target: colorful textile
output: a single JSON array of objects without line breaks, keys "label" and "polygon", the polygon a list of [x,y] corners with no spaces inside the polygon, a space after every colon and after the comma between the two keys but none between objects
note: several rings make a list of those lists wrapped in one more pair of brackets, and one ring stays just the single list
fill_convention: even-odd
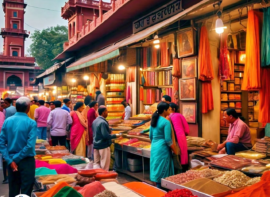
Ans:
[{"label": "colorful textile", "polygon": [[85,157],[86,155],[86,137],[87,133],[85,130],[84,132],[80,140],[80,141],[75,150],[75,155]]},{"label": "colorful textile", "polygon": [[47,127],[47,120],[51,110],[48,108],[44,106],[41,106],[37,108],[34,113],[34,118],[37,119],[37,127]]},{"label": "colorful textile", "polygon": [[46,162],[37,160],[35,161],[36,163],[36,168],[45,167],[49,169],[55,169],[58,175],[59,174],[68,174],[77,173],[77,169],[74,168],[67,164],[57,164],[51,165]]},{"label": "colorful textile", "polygon": [[[202,82],[202,113],[207,113],[212,110],[214,109],[213,97],[212,90],[211,81],[214,77],[212,64],[210,47],[208,38],[208,34],[207,30],[205,26],[204,25],[201,29],[200,38],[199,60],[199,64],[200,74],[199,79],[204,82]],[[220,59],[220,75],[224,77],[227,75],[227,70],[226,72],[228,61],[227,63],[227,58],[224,59],[224,57]],[[221,45],[222,48],[220,49],[222,54],[227,52],[227,47],[226,49]],[[223,42],[221,38],[221,42],[225,43]]]},{"label": "colorful textile", "polygon": [[155,187],[149,185],[145,183],[139,182],[130,182],[122,185],[141,195],[145,197],[162,197],[167,193]]},{"label": "colorful textile", "polygon": [[172,159],[170,146],[172,145],[171,126],[170,122],[166,119],[164,117],[160,116],[158,120],[157,125],[156,127],[150,127],[150,131],[151,147],[150,168],[150,180],[154,182],[160,183],[162,178],[164,178],[170,176],[174,174],[174,168],[173,161]]},{"label": "colorful textile", "polygon": [[30,109],[27,115],[29,115],[27,116],[33,120],[35,120],[35,115],[34,117],[35,111],[38,107],[36,104],[34,104],[30,106]]},{"label": "colorful textile", "polygon": [[174,130],[177,138],[177,141],[181,151],[180,160],[182,165],[184,165],[188,164],[188,152],[186,136],[187,135],[189,134],[189,127],[187,122],[185,118],[182,114],[178,113],[171,113],[170,116],[171,121],[173,125]]},{"label": "colorful textile", "polygon": [[59,182],[50,189],[44,193],[41,197],[52,197],[60,190],[64,187],[67,186],[69,186],[69,184],[65,182]]},{"label": "colorful textile", "polygon": [[179,79],[177,77],[173,77],[172,82],[173,80],[172,96],[173,94],[172,98],[172,102],[178,104],[179,98]]},{"label": "colorful textile", "polygon": [[67,159],[65,160],[67,164],[71,165],[75,165],[84,164],[86,163],[85,160],[81,159],[77,159],[73,158],[75,159]]},{"label": "colorful textile", "polygon": [[161,56],[161,67],[167,67],[169,66],[169,62],[168,47],[168,42],[164,41],[166,42],[161,42],[160,46]]},{"label": "colorful textile", "polygon": [[4,125],[3,123],[2,130],[0,136],[0,149],[2,154],[8,165],[13,161],[18,164],[21,160],[27,157],[33,157],[37,154],[35,152],[35,148],[37,133],[37,127],[36,122],[28,118],[27,114],[18,112],[16,114],[9,118],[5,120]]},{"label": "colorful textile", "polygon": [[78,191],[82,196],[87,197],[93,197],[98,194],[104,191],[105,189],[100,182],[96,181],[95,182],[85,185],[83,188]]},{"label": "colorful textile", "polygon": [[222,80],[228,79],[230,74],[230,69],[228,56],[227,43],[227,34],[223,33],[220,37],[220,47],[219,64],[219,75]]},{"label": "colorful textile", "polygon": [[36,177],[41,176],[53,175],[57,175],[57,174],[56,170],[47,168],[46,167],[42,167],[40,168],[36,168],[35,171],[35,175]]},{"label": "colorful textile", "polygon": [[261,73],[260,62],[261,58],[260,57],[260,40],[261,32],[262,16],[262,12],[253,10],[250,10],[248,13],[247,33],[246,38],[246,62],[244,72],[242,87],[242,90],[256,90],[261,88]]},{"label": "colorful textile", "polygon": [[0,132],[1,134],[2,127],[4,123],[5,119],[5,115],[1,110],[0,112]]},{"label": "colorful textile", "polygon": [[[80,143],[84,143],[85,144],[87,135],[86,137],[84,134],[86,132],[88,125],[87,121],[80,112],[76,111],[77,112],[72,112],[71,115],[73,121],[70,134],[70,137],[71,151],[74,151]],[[86,149],[81,151],[85,153],[83,155],[79,155],[85,157]],[[83,140],[82,142],[80,141]],[[86,148],[86,146],[84,147]]]},{"label": "colorful textile", "polygon": [[263,9],[263,23],[262,32],[261,49],[261,67],[270,67],[270,32],[270,7]]},{"label": "colorful textile", "polygon": [[52,165],[53,164],[67,164],[65,163],[67,162],[62,159],[50,159],[49,158],[48,163]]},{"label": "colorful textile", "polygon": [[74,189],[72,187],[66,186],[64,187],[56,193],[57,194],[53,196],[55,197],[84,197]]},{"label": "colorful textile", "polygon": [[259,122],[261,122],[265,127],[266,123],[270,123],[270,104],[269,100],[270,96],[270,69],[268,68],[262,68],[261,73],[262,73],[261,77],[262,85],[259,94]]}]

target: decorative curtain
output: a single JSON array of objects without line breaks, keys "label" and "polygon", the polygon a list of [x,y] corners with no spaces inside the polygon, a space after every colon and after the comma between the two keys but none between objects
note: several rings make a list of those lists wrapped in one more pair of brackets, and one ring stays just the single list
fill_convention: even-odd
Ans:
[{"label": "decorative curtain", "polygon": [[263,21],[262,34],[261,51],[261,67],[270,67],[270,7],[266,8],[264,8],[263,13]]},{"label": "decorative curtain", "polygon": [[224,32],[220,37],[220,48],[219,65],[219,75],[222,81],[223,80],[229,79],[230,74],[231,70],[230,66],[228,50],[227,49],[227,36]]},{"label": "decorative curtain", "polygon": [[248,11],[247,33],[246,38],[246,61],[244,73],[242,86],[242,90],[257,90],[261,88],[261,81],[260,76],[261,78],[260,59],[261,61],[260,54],[260,41],[261,31],[262,15],[263,17],[262,12],[253,10]]},{"label": "decorative curtain", "polygon": [[210,111],[214,109],[213,98],[212,90],[211,81],[214,77],[214,75],[212,63],[211,58],[211,54],[207,30],[205,26],[202,26],[200,36],[200,44],[198,61],[199,63],[200,74],[199,78],[202,82],[202,113],[207,113]]}]

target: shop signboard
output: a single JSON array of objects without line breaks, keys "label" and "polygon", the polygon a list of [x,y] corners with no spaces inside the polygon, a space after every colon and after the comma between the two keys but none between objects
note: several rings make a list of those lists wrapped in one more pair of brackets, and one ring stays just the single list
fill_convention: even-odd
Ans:
[{"label": "shop signboard", "polygon": [[45,86],[48,85],[52,85],[54,83],[55,79],[55,73],[52,74],[48,76],[43,79],[43,83]]},{"label": "shop signboard", "polygon": [[174,0],[169,3],[144,16],[137,20],[133,22],[133,33],[136,33],[146,28],[156,24],[179,13],[183,11],[182,6],[182,1],[180,0]]}]

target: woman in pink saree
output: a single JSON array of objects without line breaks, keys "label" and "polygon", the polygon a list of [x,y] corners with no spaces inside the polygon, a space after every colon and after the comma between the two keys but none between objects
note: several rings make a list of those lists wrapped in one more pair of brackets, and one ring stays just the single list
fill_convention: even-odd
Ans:
[{"label": "woman in pink saree", "polygon": [[187,122],[184,116],[178,112],[179,108],[176,104],[172,103],[170,103],[171,109],[172,107],[172,112],[169,117],[170,117],[172,123],[176,134],[177,139],[181,152],[180,158],[181,164],[182,165],[187,165],[188,163],[188,148],[187,146],[186,135],[190,134],[189,133],[189,127]]},{"label": "woman in pink saree", "polygon": [[77,102],[75,106],[74,107],[74,111],[71,112],[71,116],[73,121],[71,129],[70,138],[71,147],[71,151],[74,152],[75,150],[75,155],[85,157],[86,155],[86,146],[88,139],[88,134],[87,130],[88,126],[87,120],[82,114],[83,109],[84,111],[84,106],[83,102]]}]

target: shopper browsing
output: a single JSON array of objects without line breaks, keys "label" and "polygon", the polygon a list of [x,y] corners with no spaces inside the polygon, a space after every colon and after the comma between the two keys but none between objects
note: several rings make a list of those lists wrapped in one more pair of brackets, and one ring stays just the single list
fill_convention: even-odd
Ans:
[{"label": "shopper browsing", "polygon": [[55,108],[55,103],[54,102],[50,102],[50,110],[53,111],[56,107]]},{"label": "shopper browsing", "polygon": [[69,113],[65,110],[61,109],[61,101],[55,101],[54,103],[56,108],[52,111],[50,113],[47,120],[47,124],[51,127],[50,135],[51,133],[52,142],[53,146],[55,146],[59,144],[63,146],[66,146],[66,141],[67,133],[66,131],[67,125],[71,125],[72,123],[72,119]]},{"label": "shopper browsing", "polygon": [[31,101],[32,105],[31,104],[30,109],[28,113],[29,118],[32,118],[30,119],[35,120],[35,115],[34,117],[35,111],[39,106],[36,104],[38,104],[37,100],[33,100]]},{"label": "shopper browsing", "polygon": [[63,110],[65,110],[70,113],[70,108],[69,108],[71,103],[70,99],[67,99],[67,98],[62,101],[64,101],[64,105],[62,107]]},{"label": "shopper browsing", "polygon": [[238,116],[235,110],[236,109],[227,109],[224,113],[224,117],[229,124],[230,122],[230,126],[228,132],[228,136],[225,142],[222,142],[224,143],[218,145],[218,149],[220,154],[222,154],[226,153],[230,155],[235,155],[236,152],[241,152],[239,151],[247,150],[251,148],[251,137],[249,128]]},{"label": "shopper browsing", "polygon": [[94,165],[102,168],[103,169],[108,171],[110,166],[110,162],[111,154],[110,147],[112,143],[112,141],[111,140],[121,135],[111,135],[111,130],[110,130],[108,122],[106,120],[108,113],[107,108],[104,106],[100,106],[98,110],[99,116],[94,121],[92,126],[94,139]]},{"label": "shopper browsing", "polygon": [[151,122],[150,133],[151,146],[150,167],[150,180],[156,183],[157,187],[161,188],[161,179],[168,177],[174,174],[174,166],[172,158],[171,150],[170,146],[172,145],[172,139],[171,126],[170,122],[166,118],[170,113],[170,105],[164,102],[160,102],[157,107],[157,111],[153,114]]},{"label": "shopper browsing", "polygon": [[34,116],[37,123],[38,130],[37,135],[37,137],[40,139],[46,140],[47,138],[47,120],[50,113],[50,109],[44,106],[44,100],[39,100],[40,107],[38,107],[35,111]]},{"label": "shopper browsing", "polygon": [[6,98],[5,100],[4,98],[4,103],[6,108],[5,109],[5,119],[6,119],[12,116],[16,113],[16,109],[12,104],[12,99],[8,98]]},{"label": "shopper browsing", "polygon": [[26,97],[21,97],[16,101],[16,105],[17,113],[13,116],[7,119],[4,123],[0,137],[0,151],[5,159],[8,165],[9,181],[9,197],[15,197],[16,195],[23,194],[31,196],[35,178],[35,147],[37,132],[37,126],[36,122],[28,118],[27,114],[30,109],[30,100]]},{"label": "shopper browsing", "polygon": [[89,137],[87,153],[87,157],[93,159],[93,132],[92,125],[94,121],[98,116],[97,112],[98,108],[98,103],[95,101],[94,101],[90,103],[90,108],[87,114],[88,126],[88,133]]},{"label": "shopper browsing", "polygon": [[97,89],[96,94],[96,101],[98,102],[99,106],[104,105],[105,105],[105,98],[99,89],[98,91]]}]

